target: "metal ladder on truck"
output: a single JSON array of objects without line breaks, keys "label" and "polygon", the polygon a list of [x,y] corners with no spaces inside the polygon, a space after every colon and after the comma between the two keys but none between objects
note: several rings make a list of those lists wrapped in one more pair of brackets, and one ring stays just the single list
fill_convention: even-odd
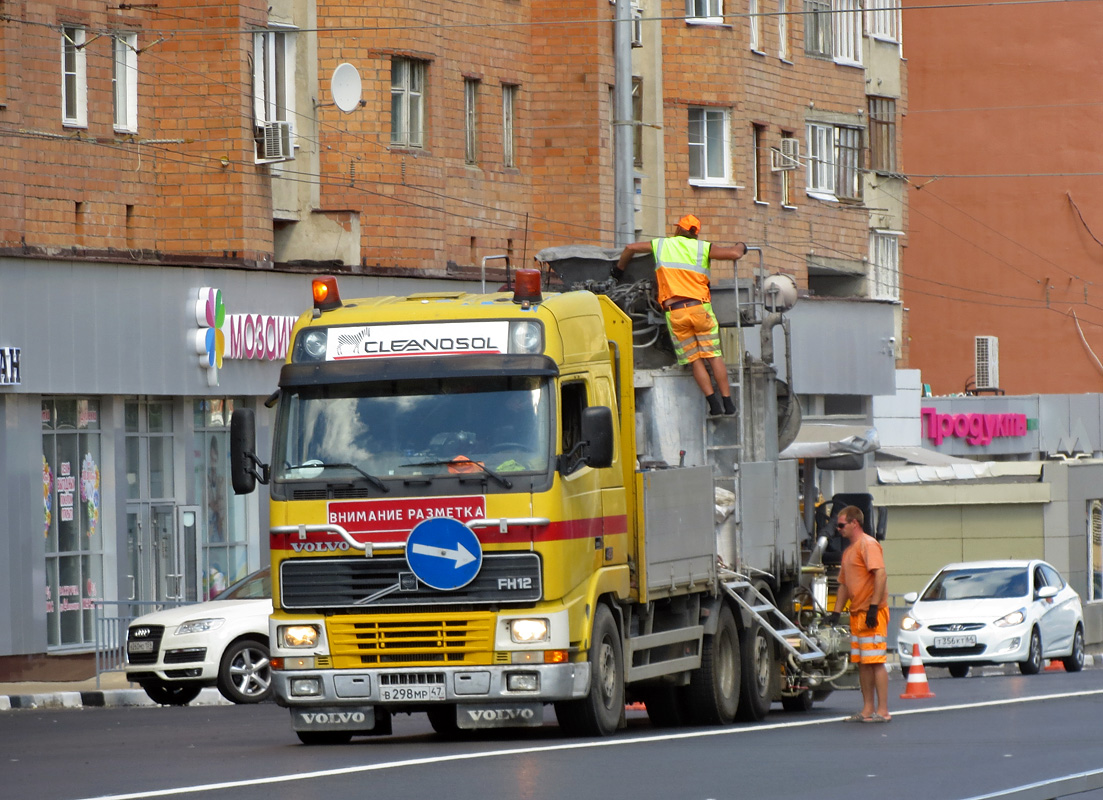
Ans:
[{"label": "metal ladder on truck", "polygon": [[756,620],[765,632],[773,638],[796,660],[803,663],[823,659],[825,655],[812,640],[792,624],[790,620],[751,584],[746,578],[735,573],[727,573],[735,577],[723,581],[724,590],[746,611]]}]

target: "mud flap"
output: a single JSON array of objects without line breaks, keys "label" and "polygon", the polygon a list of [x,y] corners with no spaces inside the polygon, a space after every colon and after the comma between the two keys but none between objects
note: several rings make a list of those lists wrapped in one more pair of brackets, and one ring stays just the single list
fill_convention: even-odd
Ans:
[{"label": "mud flap", "polygon": [[539,703],[496,704],[470,704],[457,706],[457,724],[460,729],[468,730],[515,727],[538,727],[543,725],[543,705]]},{"label": "mud flap", "polygon": [[360,734],[390,734],[390,714],[382,714],[377,718],[375,707],[371,706],[352,707],[346,706],[303,709],[291,709],[292,730],[307,732],[356,732]]}]

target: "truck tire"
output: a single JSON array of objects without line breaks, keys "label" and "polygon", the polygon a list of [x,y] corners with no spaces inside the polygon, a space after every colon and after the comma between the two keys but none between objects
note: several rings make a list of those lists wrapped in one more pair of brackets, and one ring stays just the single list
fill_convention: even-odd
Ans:
[{"label": "truck tire", "polygon": [[555,702],[556,715],[560,726],[568,735],[585,736],[607,736],[616,731],[624,714],[625,696],[623,658],[621,639],[611,612],[607,606],[599,603],[596,607],[589,651],[589,661],[591,668],[590,690],[587,696],[579,700]]},{"label": "truck tire", "polygon": [[814,703],[813,691],[808,688],[798,694],[790,696],[783,696],[781,699],[782,706],[785,711],[792,712],[803,713],[811,710]]},{"label": "truck tire", "polygon": [[693,723],[705,725],[724,725],[733,721],[740,701],[741,669],[740,646],[738,631],[730,608],[724,604],[720,610],[716,633],[705,636],[702,646],[701,667],[692,673],[687,693],[690,719]]},{"label": "truck tire", "polygon": [[683,688],[670,685],[661,685],[641,691],[640,695],[646,707],[648,716],[653,726],[661,728],[678,727],[686,724],[687,720]]},{"label": "truck tire", "polygon": [[457,736],[459,732],[457,717],[457,710],[454,704],[430,706],[426,711],[430,724],[436,733],[447,738],[452,738]]},{"label": "truck tire", "polygon": [[769,636],[757,620],[753,620],[745,630],[740,645],[742,660],[742,684],[736,718],[742,721],[759,721],[767,715],[779,680],[779,674],[774,653],[773,644]]}]

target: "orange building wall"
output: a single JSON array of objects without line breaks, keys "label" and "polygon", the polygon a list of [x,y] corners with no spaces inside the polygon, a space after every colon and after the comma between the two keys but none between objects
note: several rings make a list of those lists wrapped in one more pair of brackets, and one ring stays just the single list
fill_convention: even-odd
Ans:
[{"label": "orange building wall", "polygon": [[904,124],[905,169],[911,180],[909,246],[903,258],[903,295],[909,311],[910,361],[936,394],[962,392],[974,378],[974,336],[998,336],[1000,387],[1008,393],[1074,393],[1103,391],[1103,370],[1091,353],[1103,357],[1103,155],[1098,143],[1103,118],[1096,77],[1103,67],[1098,11],[1089,4],[997,5],[974,8],[921,10],[908,0],[903,14],[905,51],[909,58],[910,110]]}]

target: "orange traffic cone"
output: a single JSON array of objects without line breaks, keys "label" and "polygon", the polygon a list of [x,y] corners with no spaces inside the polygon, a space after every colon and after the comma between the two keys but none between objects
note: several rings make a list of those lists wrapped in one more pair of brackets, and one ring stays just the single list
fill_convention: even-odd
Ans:
[{"label": "orange traffic cone", "polygon": [[1053,659],[1046,662],[1045,671],[1066,671],[1063,662],[1059,659]]},{"label": "orange traffic cone", "polygon": [[935,696],[929,689],[925,671],[920,656],[918,643],[914,643],[912,657],[908,671],[906,691],[900,697],[904,699],[917,699],[930,698]]}]

